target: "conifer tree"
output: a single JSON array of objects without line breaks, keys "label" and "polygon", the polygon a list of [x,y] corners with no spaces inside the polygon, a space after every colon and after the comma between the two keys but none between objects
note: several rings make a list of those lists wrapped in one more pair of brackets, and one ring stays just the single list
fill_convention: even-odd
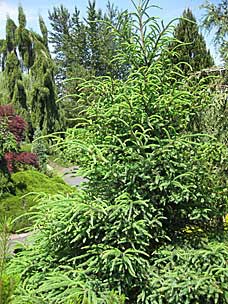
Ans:
[{"label": "conifer tree", "polygon": [[215,31],[214,40],[216,44],[220,46],[220,52],[223,59],[226,64],[228,65],[228,1],[226,0],[222,0],[216,5],[207,1],[202,7],[207,10],[203,20],[203,26],[210,32],[213,28]]},{"label": "conifer tree", "polygon": [[70,16],[69,10],[62,5],[59,7],[54,7],[53,12],[49,11],[49,18],[52,29],[49,40],[53,47],[53,52],[55,56],[55,60],[58,70],[57,69],[56,79],[61,92],[61,83],[66,77],[66,70],[68,66],[68,52],[70,49],[70,43],[71,37],[70,33],[72,28],[72,24]]},{"label": "conifer tree", "polygon": [[4,74],[6,82],[6,86],[8,90],[9,98],[14,104],[15,109],[21,113],[25,113],[27,110],[26,94],[22,79],[22,73],[21,66],[18,55],[18,47],[16,31],[17,33],[17,27],[13,20],[8,17],[6,25],[6,44],[5,42],[6,49],[2,51],[6,53],[4,65]]},{"label": "conifer tree", "polygon": [[[76,97],[79,87],[80,79],[89,79],[94,76],[110,76],[113,78],[121,78],[127,71],[126,67],[113,63],[113,59],[117,53],[117,50],[121,47],[117,37],[110,28],[118,23],[119,10],[108,2],[107,10],[103,15],[102,11],[96,8],[96,2],[92,0],[88,2],[86,19],[80,19],[80,12],[76,6],[72,15],[63,5],[54,8],[52,12],[49,11],[49,18],[51,22],[52,29],[50,33],[50,38],[49,40],[53,47],[55,56],[55,60],[58,70],[55,76],[57,83],[59,97],[66,96],[62,105],[65,111],[66,117],[68,121],[68,127],[73,125],[69,122],[82,111],[86,105],[82,105],[78,106],[78,98]],[[74,81],[70,81],[64,82],[65,79],[72,79],[73,77]],[[74,112],[74,117],[71,116]],[[75,111],[75,108],[79,109]]]},{"label": "conifer tree", "polygon": [[[207,50],[206,43],[202,35],[199,30],[196,20],[192,13],[192,12],[189,8],[184,11],[182,17],[176,27],[174,31],[174,37],[178,40],[171,45],[174,49],[176,46],[176,52],[172,59],[175,64],[180,62],[180,67],[182,71],[186,74],[191,71],[199,71],[202,69],[210,67],[214,65],[214,62],[209,50]],[[180,42],[182,43],[180,46]]]},{"label": "conifer tree", "polygon": [[75,7],[74,13],[71,15],[67,9],[62,6],[54,8],[52,12],[49,11],[49,18],[51,22],[52,29],[50,33],[50,42],[54,49],[54,53],[56,56],[56,62],[59,69],[58,80],[62,80],[68,77],[87,77],[89,72],[90,75],[102,76],[107,75],[116,78],[122,77],[126,67],[118,66],[112,61],[117,52],[120,47],[120,43],[118,43],[118,39],[111,30],[111,26],[115,26],[118,22],[120,11],[108,2],[106,12],[104,13],[96,7],[96,2],[93,0],[88,0],[87,13],[86,18],[80,21],[80,11]]},{"label": "conifer tree", "polygon": [[34,128],[40,128],[43,132],[43,134],[48,134],[60,129],[60,120],[59,111],[56,102],[56,94],[54,78],[54,64],[49,53],[44,40],[37,33],[34,37],[34,50],[35,54],[34,63],[31,69],[31,76],[32,88],[30,97],[31,109],[31,114],[32,124]]},{"label": "conifer tree", "polygon": [[6,39],[1,41],[1,54],[2,64],[10,101],[14,104],[15,108],[29,123],[31,135],[35,129],[40,128],[44,134],[50,133],[60,128],[60,123],[59,110],[55,102],[56,98],[56,92],[54,78],[54,71],[55,67],[48,48],[48,32],[45,23],[40,15],[39,20],[40,29],[42,36],[33,31],[26,28],[26,17],[22,7],[19,5],[18,14],[18,27],[12,19],[8,18],[6,26]]}]

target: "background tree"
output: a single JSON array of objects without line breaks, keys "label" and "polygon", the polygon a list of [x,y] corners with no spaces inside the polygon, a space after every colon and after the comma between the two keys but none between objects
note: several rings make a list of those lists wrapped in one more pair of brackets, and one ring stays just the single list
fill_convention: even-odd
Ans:
[{"label": "background tree", "polygon": [[[78,100],[77,96],[80,82],[84,79],[89,79],[94,76],[102,76],[107,75],[118,78],[122,77],[127,71],[126,67],[122,67],[112,61],[116,55],[120,45],[116,36],[110,27],[118,24],[119,10],[108,2],[107,11],[103,14],[101,10],[97,9],[95,1],[88,1],[87,14],[85,19],[80,19],[80,12],[76,6],[72,15],[68,10],[62,6],[54,8],[52,12],[49,11],[49,18],[51,22],[52,29],[50,33],[50,42],[54,49],[55,59],[57,67],[57,71],[56,78],[60,97],[65,95],[63,104],[68,122],[68,126],[72,126],[74,117],[72,117],[72,110],[78,108],[78,114],[73,115],[76,117],[80,116],[86,105],[78,107]],[[75,80],[64,82],[67,79],[73,79]]]},{"label": "background tree", "polygon": [[202,6],[206,11],[206,13],[203,20],[203,26],[210,32],[213,28],[215,31],[215,38],[214,40],[216,44],[220,46],[220,50],[221,56],[223,59],[226,65],[228,64],[228,4],[227,0],[221,0],[217,5],[212,3],[208,1]]},{"label": "background tree", "polygon": [[54,79],[54,71],[55,67],[48,48],[47,29],[43,20],[40,16],[39,20],[40,28],[42,35],[37,34],[31,30],[26,29],[26,17],[21,6],[19,6],[18,13],[18,21],[19,25],[17,26],[12,19],[8,18],[6,25],[6,39],[1,42],[1,53],[3,74],[9,96],[9,100],[13,103],[16,110],[20,114],[28,121],[30,128],[30,134],[31,136],[36,128],[40,128],[44,134],[50,133],[60,128],[60,116],[58,107],[55,102],[56,98],[56,91]]},{"label": "background tree", "polygon": [[27,112],[28,109],[27,104],[27,98],[25,90],[22,79],[22,72],[20,60],[18,54],[18,47],[17,49],[18,43],[16,33],[17,27],[13,20],[8,17],[6,24],[6,45],[5,43],[6,49],[4,50],[5,56],[5,60],[3,64],[4,66],[4,73],[6,85],[8,90],[9,98],[14,104],[16,110],[24,114],[23,112]]},{"label": "background tree", "polygon": [[[176,49],[176,52],[172,59],[175,64],[179,63],[180,69],[186,74],[191,71],[199,71],[205,68],[213,66],[214,62],[209,50],[207,50],[206,43],[202,35],[199,30],[196,20],[191,11],[188,7],[188,9],[184,11],[182,17],[179,22],[175,28],[174,32],[174,36],[177,40],[176,42],[172,43],[172,47]],[[182,45],[178,44],[182,41]],[[191,68],[188,66],[190,64]]]}]

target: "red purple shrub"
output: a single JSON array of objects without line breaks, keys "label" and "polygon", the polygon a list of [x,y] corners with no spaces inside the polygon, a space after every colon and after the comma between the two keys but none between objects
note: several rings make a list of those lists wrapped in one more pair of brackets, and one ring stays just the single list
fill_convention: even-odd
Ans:
[{"label": "red purple shrub", "polygon": [[27,124],[20,116],[16,115],[9,118],[8,123],[9,131],[14,135],[17,142],[18,143],[20,143],[24,138],[24,134]]},{"label": "red purple shrub", "polygon": [[8,126],[9,131],[13,134],[18,144],[19,143],[24,139],[24,133],[26,129],[27,125],[27,124],[20,116],[16,115],[12,106],[13,105],[3,105],[1,106],[0,107],[0,123],[2,119]]},{"label": "red purple shrub", "polygon": [[[0,143],[0,156],[1,154],[0,160],[1,162],[1,156],[4,161],[5,165],[7,169],[9,174],[26,168],[27,164],[28,165],[38,168],[39,167],[38,158],[36,154],[27,152],[16,152],[20,149],[19,145],[24,138],[24,134],[27,126],[27,123],[20,116],[15,114],[13,107],[10,105],[4,105],[0,107],[0,124],[5,127],[1,130]],[[6,145],[6,143],[10,142],[10,137],[12,141],[12,137],[14,137],[17,143],[16,146],[13,150],[12,145]]]},{"label": "red purple shrub", "polygon": [[19,153],[13,152],[7,152],[6,154],[5,152],[4,158],[6,162],[7,168],[10,174],[14,172],[19,170],[18,169],[20,166],[21,165],[30,165],[37,168],[39,167],[38,158],[36,154],[28,152],[23,152]]},{"label": "red purple shrub", "polygon": [[15,115],[14,109],[13,109],[12,105],[8,104],[6,105],[1,105],[0,108],[0,117],[10,117],[14,115]]}]

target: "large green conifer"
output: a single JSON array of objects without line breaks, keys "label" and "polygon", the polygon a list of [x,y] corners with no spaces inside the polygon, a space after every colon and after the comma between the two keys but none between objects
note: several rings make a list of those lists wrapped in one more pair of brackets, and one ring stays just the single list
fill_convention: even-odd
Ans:
[{"label": "large green conifer", "polygon": [[[199,71],[202,69],[210,67],[214,65],[214,61],[210,54],[210,51],[207,49],[205,40],[200,32],[195,18],[192,13],[191,9],[186,9],[183,13],[182,17],[176,27],[174,31],[174,36],[177,40],[177,42],[172,44],[172,47],[176,47],[176,53],[172,59],[175,64],[178,63],[180,64],[180,67],[185,74],[192,70],[193,71]],[[181,46],[179,42],[182,42]]]}]

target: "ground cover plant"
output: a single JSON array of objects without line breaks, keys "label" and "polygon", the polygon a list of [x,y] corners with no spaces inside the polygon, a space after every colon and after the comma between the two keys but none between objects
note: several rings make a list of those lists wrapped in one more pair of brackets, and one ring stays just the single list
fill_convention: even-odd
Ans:
[{"label": "ground cover plant", "polygon": [[170,62],[170,46],[172,41],[170,25],[166,27],[154,18],[147,15],[149,1],[141,1],[139,6],[135,5],[136,12],[126,19],[123,12],[121,23],[121,32],[111,27],[122,43],[122,50],[116,60],[131,67],[127,80],[116,80],[109,77],[95,78],[82,84],[78,101],[90,100],[85,120],[72,138],[72,131],[62,144],[70,150],[78,153],[78,162],[81,168],[81,172],[88,180],[84,190],[79,190],[70,197],[62,195],[50,196],[42,198],[33,216],[35,233],[32,244],[14,258],[8,270],[9,275],[18,275],[20,281],[13,298],[13,303],[84,304],[124,303],[129,304],[160,304],[175,303],[203,304],[228,303],[227,251],[226,232],[224,218],[227,212],[227,147],[213,135],[196,132],[195,124],[200,113],[206,109],[214,93],[208,90],[206,78],[197,81],[192,77],[184,76],[179,68]]},{"label": "ground cover plant", "polygon": [[[74,192],[74,188],[66,184],[61,177],[56,176],[50,177],[40,172],[33,170],[26,170],[11,174],[11,192],[4,193],[0,198],[0,213],[5,214],[6,218],[17,219],[11,227],[11,232],[15,232],[23,228],[26,228],[33,223],[29,220],[30,216],[27,214],[31,207],[36,206],[37,202],[37,197],[48,195],[53,195],[59,193],[69,194]],[[21,215],[25,215],[21,217]]]}]

